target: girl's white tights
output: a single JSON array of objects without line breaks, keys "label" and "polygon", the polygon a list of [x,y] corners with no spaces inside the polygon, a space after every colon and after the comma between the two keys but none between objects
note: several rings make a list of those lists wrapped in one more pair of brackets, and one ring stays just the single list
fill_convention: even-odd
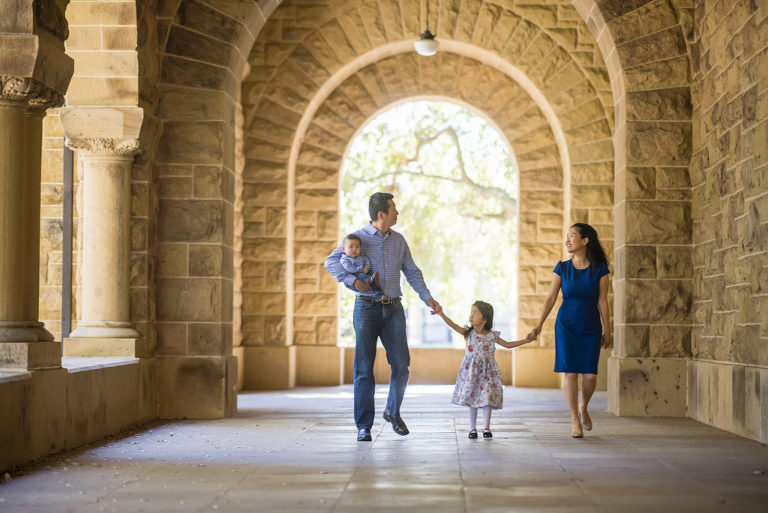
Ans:
[{"label": "girl's white tights", "polygon": [[[486,406],[478,409],[483,410],[484,425],[484,429],[490,429],[491,410],[491,406]],[[470,419],[470,430],[476,430],[477,412],[478,408],[469,407]]]}]

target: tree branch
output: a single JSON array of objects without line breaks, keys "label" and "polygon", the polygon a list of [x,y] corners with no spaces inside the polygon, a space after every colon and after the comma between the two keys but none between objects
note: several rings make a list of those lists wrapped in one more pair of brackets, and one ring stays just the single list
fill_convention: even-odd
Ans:
[{"label": "tree branch", "polygon": [[[382,179],[388,177],[396,177],[402,175],[417,176],[423,178],[446,181],[469,187],[472,191],[480,195],[493,197],[501,202],[502,212],[497,214],[484,213],[480,216],[469,214],[465,212],[460,214],[469,217],[510,219],[514,217],[518,201],[501,188],[477,183],[467,173],[460,142],[458,135],[453,127],[447,127],[442,130],[426,138],[419,138],[417,146],[413,157],[401,161],[399,166],[393,171],[380,174],[372,177],[368,176],[360,179],[351,180],[352,184]],[[408,166],[415,163],[420,164],[421,152],[425,146],[439,139],[442,135],[448,135],[455,149],[460,178],[411,171]]]}]

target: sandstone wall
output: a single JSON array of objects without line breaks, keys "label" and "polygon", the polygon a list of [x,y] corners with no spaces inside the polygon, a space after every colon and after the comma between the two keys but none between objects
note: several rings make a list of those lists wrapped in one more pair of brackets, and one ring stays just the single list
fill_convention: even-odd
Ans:
[{"label": "sandstone wall", "polygon": [[576,0],[575,5],[595,35],[608,68],[615,106],[615,272],[614,276],[615,346],[609,365],[609,409],[620,415],[684,416],[688,350],[685,342],[690,336],[690,304],[692,281],[690,261],[690,192],[687,172],[691,151],[690,94],[689,61],[686,36],[690,26],[690,8],[663,0],[641,0],[637,2]]},{"label": "sandstone wall", "polygon": [[160,385],[163,417],[219,415],[223,403],[225,415],[233,413],[236,407],[237,362],[233,354],[233,310],[235,174],[235,119],[239,85],[247,65],[246,57],[257,35],[278,3],[274,0],[255,2],[206,1],[161,2],[157,5],[158,42],[161,59],[156,83],[161,134],[157,144],[154,162],[157,172],[157,228],[154,239],[157,259],[156,325],[158,334],[156,351],[163,379]]},{"label": "sandstone wall", "polygon": [[693,157],[690,169],[693,195],[693,321],[688,400],[688,412],[693,418],[768,443],[768,395],[764,384],[768,378],[768,164],[768,3],[752,1],[700,1],[696,3],[694,40],[692,45],[693,99]]}]

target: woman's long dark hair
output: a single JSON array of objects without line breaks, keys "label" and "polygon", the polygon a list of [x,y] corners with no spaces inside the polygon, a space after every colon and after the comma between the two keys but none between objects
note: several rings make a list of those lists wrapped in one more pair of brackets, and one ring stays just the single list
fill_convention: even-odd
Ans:
[{"label": "woman's long dark hair", "polygon": [[[472,306],[476,307],[479,311],[483,317],[485,321],[484,328],[490,331],[492,327],[493,323],[493,319],[494,311],[492,305],[486,302],[482,301],[476,301]],[[465,339],[468,338],[473,329],[472,325],[468,325],[464,327],[464,335]]]},{"label": "woman's long dark hair", "polygon": [[586,256],[590,264],[590,276],[594,273],[596,264],[603,263],[608,264],[608,260],[604,250],[599,240],[597,232],[591,225],[584,223],[576,223],[571,227],[576,229],[582,238],[589,238],[588,242],[586,246]]}]

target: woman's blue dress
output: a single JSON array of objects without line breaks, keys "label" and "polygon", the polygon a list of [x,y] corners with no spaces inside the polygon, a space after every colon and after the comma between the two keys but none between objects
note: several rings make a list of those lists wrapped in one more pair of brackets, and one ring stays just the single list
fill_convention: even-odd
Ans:
[{"label": "woman's blue dress", "polygon": [[[556,317],[555,332],[556,353],[554,372],[597,374],[597,370],[601,344],[602,326],[598,308],[599,290],[600,279],[609,273],[606,263],[600,263],[582,270],[574,268],[571,260],[558,262],[554,269],[555,274],[560,275],[563,300]],[[594,267],[594,272],[589,271]]]}]

